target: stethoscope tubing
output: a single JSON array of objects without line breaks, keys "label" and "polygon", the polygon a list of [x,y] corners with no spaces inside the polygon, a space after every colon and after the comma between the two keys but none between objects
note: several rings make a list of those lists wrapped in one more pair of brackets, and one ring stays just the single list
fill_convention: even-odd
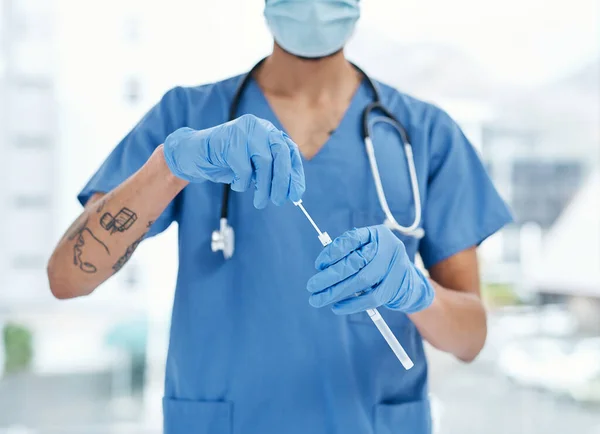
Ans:
[{"label": "stethoscope tubing", "polygon": [[[419,228],[422,213],[419,189],[412,147],[406,130],[402,124],[386,107],[382,105],[379,91],[373,80],[360,68],[352,63],[354,68],[364,77],[373,94],[373,101],[364,108],[362,116],[362,134],[379,202],[386,218],[385,223],[389,228],[409,236],[419,238],[423,237],[423,230]],[[396,221],[387,202],[380,176],[371,135],[372,126],[379,122],[387,123],[396,129],[401,138],[408,167],[411,187],[415,208],[415,218],[410,226],[402,226]],[[243,77],[234,94],[229,110],[229,121],[236,118],[240,102],[244,92],[253,76],[254,72],[262,65],[265,59],[263,58]],[[225,225],[232,231],[228,225],[230,185],[226,184],[223,191],[220,218],[221,226]],[[376,111],[384,115],[371,120],[369,118],[370,114]]]}]

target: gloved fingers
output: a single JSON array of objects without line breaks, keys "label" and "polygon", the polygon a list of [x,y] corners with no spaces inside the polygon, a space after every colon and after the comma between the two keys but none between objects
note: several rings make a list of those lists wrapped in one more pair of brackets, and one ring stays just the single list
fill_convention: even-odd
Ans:
[{"label": "gloved fingers", "polygon": [[246,114],[239,117],[242,118],[248,123],[254,123],[258,125],[256,126],[264,131],[268,132],[275,131],[279,131],[268,119],[260,118],[250,114]]},{"label": "gloved fingers", "polygon": [[368,309],[378,308],[380,305],[378,298],[374,290],[369,291],[340,301],[334,304],[331,309],[334,314],[341,315],[347,315],[362,312]]},{"label": "gloved fingers", "polygon": [[305,178],[301,156],[298,147],[287,134],[283,133],[286,143],[289,147],[291,160],[291,180],[289,192],[289,199],[295,202],[299,201],[304,193],[305,189]]},{"label": "gloved fingers", "polygon": [[339,301],[353,296],[357,293],[364,291],[367,292],[382,279],[371,271],[368,263],[365,267],[355,274],[336,284],[325,289],[325,290],[312,294],[309,298],[309,303],[314,307],[322,307]]},{"label": "gloved fingers", "polygon": [[307,284],[307,290],[312,293],[317,293],[331,287],[355,274],[366,266],[372,260],[373,256],[374,250],[370,243],[359,249],[354,251],[339,261],[327,267],[310,278]]},{"label": "gloved fingers", "polygon": [[[223,127],[224,137],[220,139],[223,143],[222,151],[225,164],[233,171],[234,176],[231,186],[232,190],[242,192],[247,190],[255,179],[255,169],[253,165],[252,158],[261,158],[266,159],[270,152],[266,143],[267,132],[258,118],[252,115],[245,114],[234,120],[220,126]],[[211,148],[210,141],[208,147]]]},{"label": "gloved fingers", "polygon": [[231,185],[232,190],[239,192],[244,192],[249,188],[253,179],[253,168],[247,148],[245,149],[238,149],[237,152],[229,152],[227,158],[227,162],[234,174],[234,176]]},{"label": "gloved fingers", "polygon": [[346,232],[337,238],[330,244],[324,248],[315,260],[315,266],[318,270],[322,270],[334,263],[340,260],[354,251],[360,248],[371,241],[371,234],[369,228],[354,229]]},{"label": "gloved fingers", "polygon": [[275,130],[269,133],[270,149],[273,156],[273,173],[271,185],[271,201],[276,205],[282,205],[288,199],[290,188],[292,169],[291,162],[291,158],[288,146],[282,132]]},{"label": "gloved fingers", "polygon": [[165,161],[171,172],[176,176],[189,182],[194,182],[198,178],[202,178],[200,172],[199,174],[194,159],[190,158],[177,158],[181,153],[185,153],[186,142],[191,139],[196,131],[187,127],[176,129],[164,140],[163,151]]},{"label": "gloved fingers", "polygon": [[259,209],[264,208],[268,203],[272,189],[273,163],[273,157],[269,149],[266,150],[262,149],[261,152],[256,152],[251,156],[251,160],[254,172],[255,185],[254,206]]}]

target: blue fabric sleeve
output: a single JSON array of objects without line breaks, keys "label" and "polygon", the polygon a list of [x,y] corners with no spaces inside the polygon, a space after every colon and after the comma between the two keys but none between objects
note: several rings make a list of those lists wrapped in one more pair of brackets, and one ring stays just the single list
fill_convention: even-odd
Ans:
[{"label": "blue fabric sleeve", "polygon": [[423,208],[423,225],[425,235],[420,244],[420,254],[427,268],[455,254],[471,247],[477,246],[488,237],[512,221],[512,216],[507,206],[495,188],[484,167],[476,151],[458,126],[445,112],[437,110],[430,134],[430,152],[426,202]]},{"label": "blue fabric sleeve", "polygon": [[[159,103],[152,108],[120,143],[115,148],[78,195],[79,202],[84,206],[94,193],[107,193],[117,187],[143,166],[154,151],[164,140],[169,134],[183,125],[185,118],[185,107],[181,100],[181,88],[174,88],[165,94]],[[153,236],[165,230],[176,218],[176,205],[174,200],[167,207],[150,228],[146,237]]]}]

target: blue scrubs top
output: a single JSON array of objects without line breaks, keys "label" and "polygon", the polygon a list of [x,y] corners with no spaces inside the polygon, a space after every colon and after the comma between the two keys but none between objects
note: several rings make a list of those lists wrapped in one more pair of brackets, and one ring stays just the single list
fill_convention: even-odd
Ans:
[{"label": "blue scrubs top", "polygon": [[[186,187],[152,226],[149,235],[156,235],[176,220],[179,225],[179,271],[173,309],[163,408],[165,434],[386,434],[391,433],[430,434],[431,424],[427,382],[427,366],[420,334],[405,314],[381,308],[381,313],[415,363],[413,370],[405,371],[365,313],[337,317],[329,310],[310,307],[305,283],[315,272],[314,261],[322,248],[315,233],[301,212],[290,203],[258,210],[253,207],[253,192],[233,193],[230,198],[230,223],[235,230],[235,255],[229,260],[211,250],[211,232],[218,227],[223,186],[209,182]],[[510,213],[489,179],[476,152],[458,127],[444,111],[379,83],[383,103],[405,125],[413,145],[423,211],[424,239],[400,236],[412,259],[418,251],[427,267],[481,242],[511,220]],[[314,158],[303,161],[306,177],[306,191],[303,201],[319,226],[334,238],[350,228],[381,224],[385,218],[378,202],[360,130],[362,111],[374,96],[363,81],[338,128]],[[115,149],[78,196],[84,204],[94,192],[109,192],[142,166],[154,150],[173,131],[184,125],[198,130],[226,122],[231,101],[241,77],[192,88],[177,87],[168,92]],[[377,124],[373,136],[377,159],[389,205],[397,221],[406,225],[413,221],[414,209],[406,161],[398,135],[387,124]],[[257,84],[251,81],[243,96],[238,114],[251,113],[281,126]]]}]

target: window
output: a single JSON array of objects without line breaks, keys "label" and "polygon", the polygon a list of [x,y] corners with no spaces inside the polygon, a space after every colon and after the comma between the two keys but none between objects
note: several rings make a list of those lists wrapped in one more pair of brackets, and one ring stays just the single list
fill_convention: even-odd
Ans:
[{"label": "window", "polygon": [[41,77],[37,78],[31,77],[18,78],[15,82],[8,83],[11,88],[7,96],[10,109],[7,113],[8,123],[12,130],[25,133],[28,135],[46,135],[55,129],[56,125],[56,105],[52,91],[52,81]]},{"label": "window", "polygon": [[125,272],[124,281],[126,285],[128,290],[136,290],[139,283],[139,267],[137,263],[132,260],[123,271]]},{"label": "window", "polygon": [[139,40],[139,20],[135,17],[129,17],[125,19],[124,30],[124,36],[126,40],[132,43],[137,43]]},{"label": "window", "polygon": [[16,208],[48,208],[50,205],[50,199],[47,195],[27,194],[17,195],[14,199],[14,204]]},{"label": "window", "polygon": [[12,142],[14,147],[21,149],[47,149],[52,148],[53,144],[52,138],[48,136],[38,135],[32,135],[20,134],[14,137]]},{"label": "window", "polygon": [[141,85],[139,79],[136,77],[130,77],[125,81],[124,90],[124,97],[130,104],[134,104],[138,103],[141,99]]},{"label": "window", "polygon": [[44,256],[31,254],[33,255],[23,255],[15,256],[12,261],[11,265],[13,269],[18,270],[35,270],[44,268],[47,260]]},{"label": "window", "polygon": [[49,77],[45,76],[41,76],[25,75],[26,74],[18,76],[14,81],[13,84],[17,90],[17,92],[25,90],[30,90],[43,91],[50,92],[53,88],[53,82]]},{"label": "window", "polygon": [[583,163],[579,161],[517,161],[513,165],[512,175],[513,193],[512,208],[519,222],[536,222],[544,228],[548,228],[553,224],[581,186],[583,175]]}]

